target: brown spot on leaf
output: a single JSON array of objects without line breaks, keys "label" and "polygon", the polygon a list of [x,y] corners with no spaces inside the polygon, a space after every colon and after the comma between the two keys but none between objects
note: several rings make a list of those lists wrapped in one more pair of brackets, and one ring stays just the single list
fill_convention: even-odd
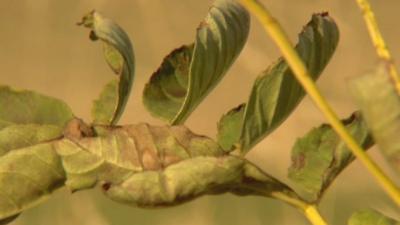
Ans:
[{"label": "brown spot on leaf", "polygon": [[110,189],[112,184],[108,182],[106,184],[105,182],[102,186],[102,190],[104,190],[106,192]]},{"label": "brown spot on leaf", "polygon": [[292,164],[293,168],[297,170],[302,169],[305,165],[305,155],[302,153],[301,153],[296,156],[292,158]]},{"label": "brown spot on leaf", "polygon": [[84,137],[92,137],[94,136],[94,132],[92,128],[93,127],[88,126],[83,120],[76,118],[75,118],[68,122],[68,123],[65,128],[63,133],[66,138],[73,140],[78,140]]}]

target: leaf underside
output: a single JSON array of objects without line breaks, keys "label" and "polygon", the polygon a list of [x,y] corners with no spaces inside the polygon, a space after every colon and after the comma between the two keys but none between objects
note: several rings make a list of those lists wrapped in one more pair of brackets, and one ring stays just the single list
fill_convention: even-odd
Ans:
[{"label": "leaf underside", "polygon": [[[246,153],[256,144],[277,128],[293,111],[304,97],[305,93],[302,87],[298,82],[284,59],[280,58],[276,63],[271,66],[258,77],[254,84],[248,101],[245,108],[241,124],[243,124],[239,131],[231,131],[240,133],[236,140],[230,139],[231,143],[226,145],[240,144],[241,153]],[[295,48],[303,61],[314,80],[318,78],[328,63],[336,48],[339,37],[339,31],[334,21],[326,13],[313,15],[311,20],[303,29],[299,36],[299,41]],[[230,116],[236,120],[236,116],[232,115]],[[239,110],[237,114],[243,114]]]},{"label": "leaf underside", "polygon": [[392,82],[385,66],[386,65],[380,65],[375,72],[356,78],[352,81],[350,86],[354,96],[362,112],[376,142],[383,153],[391,165],[400,173],[400,142],[399,138],[400,128],[400,98]]},{"label": "leaf underside", "polygon": [[143,98],[144,104],[151,114],[167,121],[173,124],[182,124],[206,96],[210,93],[223,77],[237,57],[245,44],[249,31],[249,14],[240,4],[235,1],[227,0],[217,0],[210,9],[208,14],[204,21],[202,21],[197,30],[196,39],[194,45],[184,46],[174,51],[165,58],[161,66],[152,76],[144,91]]},{"label": "leaf underside", "polygon": [[101,14],[95,11],[92,11],[83,18],[79,25],[82,25],[91,29],[90,38],[93,40],[101,40],[103,45],[103,51],[105,60],[113,71],[118,76],[117,79],[113,80],[105,86],[99,98],[94,103],[92,109],[92,114],[95,124],[108,125],[113,125],[117,123],[123,112],[128,101],[132,85],[133,84],[135,68],[133,47],[127,34],[120,26],[111,20],[102,16]]},{"label": "leaf underside", "polygon": [[[297,140],[292,150],[292,164],[289,170],[289,178],[305,191],[310,197],[311,201],[319,201],[325,191],[342,170],[346,168],[355,158],[346,145],[336,133],[330,125],[325,124],[312,130],[303,137]],[[368,149],[373,143],[365,123],[358,111],[349,118],[343,121],[344,124],[350,133],[355,139],[364,149]]]}]

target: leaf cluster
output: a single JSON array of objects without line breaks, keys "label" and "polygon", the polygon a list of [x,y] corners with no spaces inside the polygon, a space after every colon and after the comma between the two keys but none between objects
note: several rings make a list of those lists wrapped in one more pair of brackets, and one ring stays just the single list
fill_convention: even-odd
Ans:
[{"label": "leaf cluster", "polygon": [[[121,203],[147,208],[173,206],[209,194],[232,193],[238,195],[255,195],[276,198],[303,210],[308,206],[318,203],[329,186],[345,167],[355,159],[343,142],[329,125],[325,124],[313,129],[295,143],[292,152],[292,165],[289,169],[289,177],[305,195],[300,195],[293,189],[245,159],[245,155],[259,142],[265,138],[284,122],[300,103],[306,93],[297,81],[285,60],[281,58],[262,72],[254,82],[248,101],[227,112],[218,123],[218,136],[214,139],[196,134],[183,125],[185,121],[196,108],[219,83],[227,73],[246,43],[250,26],[250,15],[237,1],[225,0],[216,0],[205,18],[197,28],[194,42],[176,49],[166,56],[160,66],[150,78],[143,91],[143,103],[152,115],[167,122],[165,126],[155,126],[144,123],[129,125],[117,125],[128,100],[134,77],[135,68],[133,47],[127,34],[119,25],[94,10],[86,15],[79,24],[90,29],[90,40],[101,42],[105,59],[116,76],[104,88],[92,108],[93,121],[88,124],[77,117],[63,101],[30,91],[16,90],[6,86],[0,86],[0,223],[8,223],[23,211],[38,204],[49,197],[54,190],[64,186],[73,192],[99,186],[106,196]],[[333,19],[326,12],[314,15],[300,33],[295,49],[310,71],[313,80],[317,80],[333,55],[339,40],[339,31]],[[369,105],[384,102],[367,94],[373,89],[384,90],[387,85],[382,76],[356,82],[355,86],[367,121],[377,121],[384,124],[370,125],[377,143],[382,143],[392,161],[398,163],[399,149],[385,143],[398,142],[395,136],[399,122],[392,130],[386,130],[400,114],[398,96],[389,91],[384,93],[393,97],[392,101],[376,109]],[[363,117],[359,111],[342,121],[360,145],[367,149],[374,143]],[[384,107],[392,107],[393,116],[382,122],[380,113],[385,111]],[[349,224],[375,219],[363,219],[365,213],[354,215]],[[365,89],[366,84],[361,82],[370,82],[371,89]]]}]

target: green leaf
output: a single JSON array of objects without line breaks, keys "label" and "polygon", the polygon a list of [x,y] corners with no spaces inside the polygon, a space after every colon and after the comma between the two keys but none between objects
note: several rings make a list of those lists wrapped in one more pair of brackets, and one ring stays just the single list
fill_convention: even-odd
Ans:
[{"label": "green leaf", "polygon": [[222,117],[218,124],[218,131],[217,138],[218,142],[223,149],[227,151],[229,151],[233,150],[234,146],[237,142],[237,141],[240,137],[240,133],[243,121],[243,117],[245,108],[245,104],[242,104],[235,108],[230,111]]},{"label": "green leaf", "polygon": [[[292,150],[292,164],[289,170],[289,178],[292,180],[310,195],[312,201],[318,201],[332,182],[346,166],[352,162],[355,158],[346,145],[336,133],[330,125],[325,124],[312,130],[303,137],[297,140]],[[350,133],[355,139],[364,149],[368,149],[373,143],[370,137],[365,123],[360,114],[357,112],[347,119],[342,121]]]},{"label": "green leaf", "polygon": [[116,124],[123,112],[129,97],[134,77],[134,68],[135,70],[133,48],[129,38],[125,31],[117,24],[111,20],[104,17],[96,11],[92,11],[83,18],[79,25],[82,25],[91,29],[90,38],[93,40],[101,40],[103,44],[103,51],[105,59],[111,68],[118,76],[118,83],[113,81],[106,86],[101,94],[100,98],[94,102],[92,113],[95,123],[98,124],[109,125]]},{"label": "green leaf", "polygon": [[198,27],[193,51],[190,46],[186,46],[174,51],[164,59],[160,69],[154,74],[145,88],[143,97],[144,103],[148,110],[154,115],[168,121],[173,124],[182,124],[206,96],[210,93],[223,77],[237,57],[242,49],[247,39],[249,28],[249,14],[238,2],[229,0],[216,0],[210,9],[206,18]]},{"label": "green leaf", "polygon": [[400,128],[400,98],[396,91],[395,87],[391,81],[385,65],[380,65],[375,72],[357,78],[352,81],[350,86],[354,96],[362,112],[376,142],[392,166],[400,173],[400,142],[399,138]]},{"label": "green leaf", "polygon": [[48,125],[52,125],[63,128],[74,116],[69,107],[63,102],[54,98],[45,96],[31,91],[19,90],[18,91],[6,86],[0,86],[0,129],[13,124],[29,124]]},{"label": "green leaf", "polygon": [[31,208],[49,197],[52,191],[59,187],[64,183],[65,177],[59,156],[55,152],[51,143],[46,143],[19,149],[16,151],[12,151],[0,157],[0,220],[13,216],[26,209]]},{"label": "green leaf", "polygon": [[400,225],[400,222],[386,216],[374,210],[370,209],[366,210],[361,210],[357,212],[352,215],[348,222],[348,225]]},{"label": "green leaf", "polygon": [[[240,143],[242,152],[246,153],[256,144],[279,126],[293,111],[304,97],[305,93],[302,87],[295,78],[285,60],[282,57],[278,62],[273,65],[263,72],[255,82],[248,102],[246,105],[243,126],[241,133]],[[296,49],[305,64],[313,79],[316,80],[328,63],[336,48],[339,36],[339,32],[334,20],[325,13],[313,15],[311,20],[304,28],[300,34],[298,43]]]}]

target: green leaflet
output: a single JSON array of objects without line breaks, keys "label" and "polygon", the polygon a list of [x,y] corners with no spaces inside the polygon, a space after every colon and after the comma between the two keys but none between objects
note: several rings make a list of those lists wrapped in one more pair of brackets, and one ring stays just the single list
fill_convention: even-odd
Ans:
[{"label": "green leaflet", "polygon": [[91,29],[90,37],[92,40],[96,40],[100,39],[103,43],[103,51],[105,59],[112,69],[118,76],[118,82],[113,81],[104,87],[99,99],[95,101],[92,110],[94,121],[97,124],[109,125],[116,124],[123,112],[129,97],[134,77],[134,68],[135,70],[133,48],[129,38],[125,31],[117,24],[109,19],[104,17],[96,11],[93,11],[85,16],[79,24]]},{"label": "green leaflet", "polygon": [[[305,93],[303,89],[294,76],[283,58],[280,58],[278,62],[271,66],[264,72],[260,76],[255,82],[245,109],[243,120],[243,126],[241,130],[240,140],[236,139],[235,143],[240,143],[242,152],[246,153],[256,144],[280,125],[292,112],[304,97]],[[311,20],[304,28],[300,34],[298,43],[295,48],[306,65],[313,79],[316,80],[324,69],[335,50],[338,42],[339,32],[337,27],[333,20],[326,14],[317,14],[312,16]]]},{"label": "green leaflet", "polygon": [[[318,201],[331,183],[347,165],[351,163],[355,158],[345,144],[332,128],[325,124],[312,130],[305,136],[297,140],[292,150],[292,164],[289,170],[289,178],[292,180],[311,196],[311,201]],[[361,146],[365,149],[369,148],[373,143],[365,123],[357,111],[349,118],[343,121],[343,122],[350,133]]]},{"label": "green leaflet", "polygon": [[234,146],[234,145],[240,137],[240,134],[241,128],[243,124],[243,117],[245,108],[245,104],[242,104],[235,108],[230,111],[221,118],[218,124],[218,131],[217,138],[218,142],[223,149],[227,151],[229,151],[233,150]]},{"label": "green leaflet", "polygon": [[31,91],[21,90],[15,90],[7,86],[0,86],[0,129],[13,124],[29,124],[48,125],[52,125],[63,128],[74,116],[69,107],[63,102],[54,98],[45,96]]},{"label": "green leaflet", "polygon": [[400,225],[400,222],[386,216],[374,210],[370,209],[366,210],[361,210],[357,212],[352,215],[348,222],[348,225]]},{"label": "green leaflet", "polygon": [[59,157],[54,150],[51,143],[45,143],[12,151],[7,154],[0,157],[0,220],[14,216],[24,210],[34,206],[48,198],[52,191],[61,186],[65,179],[64,171]]},{"label": "green leaflet", "polygon": [[400,173],[400,142],[399,138],[400,128],[400,99],[390,78],[385,65],[380,65],[375,72],[357,78],[352,81],[350,86],[354,96],[364,116],[370,130],[380,149],[394,168]]},{"label": "green leaflet", "polygon": [[165,58],[159,70],[153,74],[144,91],[143,100],[146,107],[153,115],[159,117],[168,121],[172,124],[182,124],[192,112],[200,103],[214,88],[223,77],[242,49],[247,39],[249,28],[249,15],[245,9],[236,1],[226,0],[216,0],[210,9],[206,18],[199,26],[197,30],[196,39],[193,49],[189,46],[185,46],[173,52]]}]

